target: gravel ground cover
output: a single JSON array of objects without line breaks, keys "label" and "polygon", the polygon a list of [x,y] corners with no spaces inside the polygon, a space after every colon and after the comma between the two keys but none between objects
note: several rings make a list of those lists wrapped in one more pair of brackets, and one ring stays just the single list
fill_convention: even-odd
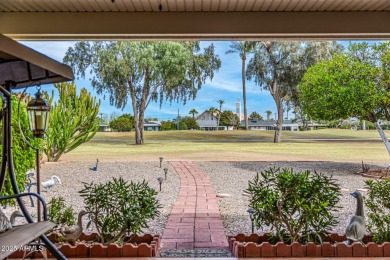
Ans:
[{"label": "gravel ground cover", "polygon": [[[292,168],[296,170],[310,170],[320,172],[328,175],[332,175],[340,184],[342,196],[339,203],[341,207],[340,211],[333,213],[339,217],[339,225],[333,230],[340,233],[344,233],[350,218],[355,212],[356,208],[356,201],[349,193],[357,189],[364,189],[365,178],[355,173],[361,171],[361,164],[357,163],[323,162],[197,162],[203,172],[208,175],[217,193],[226,193],[232,196],[219,199],[219,206],[227,236],[239,233],[251,234],[251,223],[247,212],[249,201],[249,197],[241,195],[248,186],[248,181],[253,179],[257,172],[261,171],[270,167]],[[385,166],[377,163],[369,164],[371,169],[382,168]],[[264,227],[256,232],[260,233],[270,231]],[[361,194],[365,195],[367,191],[363,190]]]},{"label": "gravel ground cover", "polygon": [[[94,166],[94,162],[76,162],[48,164],[43,165],[41,169],[41,181],[49,180],[52,175],[56,175],[61,179],[62,185],[56,183],[49,191],[45,192],[45,188],[41,187],[41,194],[48,203],[52,197],[62,196],[65,200],[66,204],[72,206],[77,213],[84,207],[83,200],[77,192],[83,188],[82,182],[104,183],[110,181],[113,177],[117,178],[121,177],[128,181],[141,182],[145,179],[151,187],[158,191],[159,190],[158,177],[164,177],[164,173],[163,168],[169,168],[167,181],[164,181],[162,185],[162,192],[158,192],[157,198],[163,206],[160,210],[161,214],[155,220],[150,222],[149,228],[144,230],[145,233],[161,234],[164,228],[172,206],[176,199],[180,185],[180,180],[175,172],[172,168],[169,163],[163,162],[162,168],[159,168],[159,160],[151,162],[117,162],[113,163],[109,162],[99,162],[98,169],[96,172],[89,169]],[[17,208],[12,207],[8,207],[3,211],[8,215]],[[25,200],[29,210],[35,214],[35,208],[31,208],[29,200]],[[86,218],[84,218],[84,227],[86,224]],[[93,231],[93,228],[86,231],[89,232]],[[35,188],[30,189],[35,192]]]}]

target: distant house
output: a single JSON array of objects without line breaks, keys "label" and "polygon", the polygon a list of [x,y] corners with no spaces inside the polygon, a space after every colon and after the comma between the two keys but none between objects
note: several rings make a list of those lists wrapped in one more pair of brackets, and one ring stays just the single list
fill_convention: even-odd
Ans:
[{"label": "distant house", "polygon": [[[262,120],[255,119],[251,120],[248,120],[248,129],[251,130],[275,130],[276,126],[276,122],[275,120],[271,120],[267,121],[268,120]],[[298,131],[300,126],[296,123],[294,123],[290,120],[284,120],[282,123],[282,130],[291,131]],[[241,120],[240,126],[245,126],[245,120]]]},{"label": "distant house", "polygon": [[159,131],[161,126],[161,123],[156,121],[151,121],[145,120],[144,123],[144,131]]},{"label": "distant house", "polygon": [[[218,124],[218,118],[216,114],[213,114],[207,110],[197,116],[196,121],[198,124],[200,129],[203,130],[210,131],[217,130]],[[219,126],[218,130],[227,130],[227,127],[225,126]]]},{"label": "distant house", "polygon": [[99,128],[99,132],[107,132],[111,131],[111,130],[108,124],[100,124]]}]

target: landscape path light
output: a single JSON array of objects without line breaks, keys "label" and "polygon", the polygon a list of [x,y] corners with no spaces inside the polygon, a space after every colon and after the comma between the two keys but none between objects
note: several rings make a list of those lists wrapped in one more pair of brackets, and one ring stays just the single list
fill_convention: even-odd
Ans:
[{"label": "landscape path light", "polygon": [[166,181],[167,179],[168,168],[164,168],[163,171],[164,169],[165,179]]},{"label": "landscape path light", "polygon": [[160,163],[160,169],[162,166],[163,157],[159,157]]},{"label": "landscape path light", "polygon": [[160,193],[161,191],[161,187],[164,179],[162,178],[164,177],[160,177],[156,179],[158,180],[160,187]]},{"label": "landscape path light", "polygon": [[247,211],[249,214],[251,222],[252,234],[254,233],[254,216],[255,210],[253,208],[249,208]]}]

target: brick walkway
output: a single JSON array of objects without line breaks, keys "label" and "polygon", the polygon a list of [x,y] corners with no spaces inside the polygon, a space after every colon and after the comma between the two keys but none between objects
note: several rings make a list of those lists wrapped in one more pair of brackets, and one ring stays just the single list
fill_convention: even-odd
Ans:
[{"label": "brick walkway", "polygon": [[180,177],[181,185],[177,199],[172,209],[162,236],[162,242],[163,246],[162,250],[173,249],[228,249],[228,242],[224,230],[220,213],[218,208],[217,199],[213,188],[207,176],[200,171],[197,165],[191,162],[181,161],[183,162],[170,162],[173,167]]}]

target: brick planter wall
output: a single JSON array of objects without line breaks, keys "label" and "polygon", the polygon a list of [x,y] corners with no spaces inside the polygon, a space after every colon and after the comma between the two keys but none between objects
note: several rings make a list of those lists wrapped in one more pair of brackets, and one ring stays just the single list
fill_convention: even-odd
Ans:
[{"label": "brick planter wall", "polygon": [[345,236],[333,234],[328,237],[324,238],[324,243],[320,245],[316,245],[313,243],[309,243],[305,245],[295,242],[290,245],[287,245],[281,242],[274,245],[267,242],[268,240],[266,235],[261,236],[254,234],[247,236],[241,234],[229,237],[229,246],[234,257],[390,257],[390,242],[386,242],[381,245],[370,242],[372,237],[365,237],[363,240],[365,244],[355,243],[348,246],[341,242],[346,240]]},{"label": "brick planter wall", "polygon": [[[91,242],[97,238],[97,233],[83,234],[79,237],[81,241],[85,241],[90,243],[79,243],[74,246],[67,243],[62,244],[57,248],[68,258],[76,257],[81,258],[89,258],[87,257],[96,258],[121,257],[157,257],[160,244],[160,236],[147,234],[140,236],[136,235],[131,238],[128,243],[123,245],[111,244],[105,247],[103,244]],[[8,258],[22,258],[24,253],[23,251],[17,251]],[[34,252],[33,257],[38,258],[43,258],[42,254],[39,252]],[[47,256],[53,258],[49,251]],[[52,239],[55,237],[48,237]]]}]

